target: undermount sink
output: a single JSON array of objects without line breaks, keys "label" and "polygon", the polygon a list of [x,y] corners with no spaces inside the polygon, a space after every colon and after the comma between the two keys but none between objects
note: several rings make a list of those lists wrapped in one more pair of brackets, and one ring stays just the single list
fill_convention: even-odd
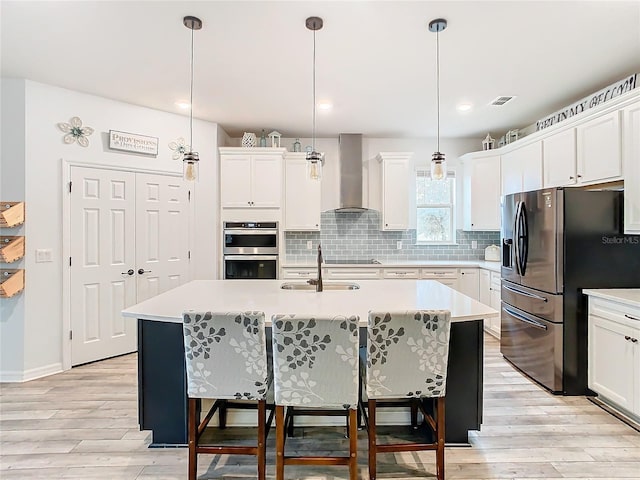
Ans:
[{"label": "undermount sink", "polygon": [[[354,283],[338,282],[323,282],[323,290],[356,290],[360,288],[358,284]],[[291,282],[287,282],[282,284],[280,288],[288,290],[298,290],[315,291],[317,286],[306,283]]]}]

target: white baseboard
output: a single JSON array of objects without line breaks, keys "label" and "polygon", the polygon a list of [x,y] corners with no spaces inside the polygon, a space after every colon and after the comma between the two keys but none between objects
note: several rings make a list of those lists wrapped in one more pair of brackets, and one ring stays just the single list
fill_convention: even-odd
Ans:
[{"label": "white baseboard", "polygon": [[0,371],[0,383],[19,383],[37,379],[57,373],[63,372],[62,363],[57,363],[24,371]]}]

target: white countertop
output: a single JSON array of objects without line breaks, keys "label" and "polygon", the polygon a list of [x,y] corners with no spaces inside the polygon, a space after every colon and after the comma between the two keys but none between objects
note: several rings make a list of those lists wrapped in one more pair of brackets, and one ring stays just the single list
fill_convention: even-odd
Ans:
[{"label": "white countertop", "polygon": [[[368,310],[388,310],[446,309],[451,311],[452,321],[462,321],[484,319],[499,316],[497,311],[436,281],[428,280],[395,280],[358,280],[354,282],[361,287],[357,290],[326,290],[322,292],[280,289],[281,283],[304,283],[278,280],[195,280],[121,311],[123,316],[135,318],[178,323],[182,322],[182,312],[187,310],[206,311],[226,311],[251,310],[264,311],[269,325],[272,314],[289,313],[324,315],[359,314],[361,326],[366,326]],[[325,284],[337,282],[326,281]]]},{"label": "white countertop", "polygon": [[623,303],[640,309],[640,289],[636,288],[631,288],[629,289],[587,289],[583,290],[583,294]]},{"label": "white countertop", "polygon": [[[471,260],[463,260],[455,261],[449,260],[435,261],[411,260],[399,261],[382,261],[378,264],[331,264],[323,263],[323,268],[341,268],[345,267],[350,268],[356,267],[371,268],[400,268],[427,267],[474,268],[481,268],[500,273],[501,269],[501,262],[497,261]],[[284,261],[281,265],[284,268],[316,268],[316,265],[311,263],[297,263]]]}]

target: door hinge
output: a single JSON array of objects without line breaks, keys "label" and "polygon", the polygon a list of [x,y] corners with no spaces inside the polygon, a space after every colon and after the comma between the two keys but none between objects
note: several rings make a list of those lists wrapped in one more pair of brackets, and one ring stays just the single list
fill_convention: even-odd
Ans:
[{"label": "door hinge", "polygon": [[68,190],[70,194],[72,190],[72,181],[69,181],[68,184]]},{"label": "door hinge", "polygon": [[188,199],[189,203],[191,199],[191,192],[192,191],[188,190]]},{"label": "door hinge", "polygon": [[70,255],[69,260],[69,266],[73,265],[72,264],[72,258]]},{"label": "door hinge", "polygon": [[189,249],[188,254],[188,259],[192,258],[191,257],[191,253]]},{"label": "door hinge", "polygon": [[69,340],[72,340],[73,338],[73,333],[71,329],[69,332]]}]

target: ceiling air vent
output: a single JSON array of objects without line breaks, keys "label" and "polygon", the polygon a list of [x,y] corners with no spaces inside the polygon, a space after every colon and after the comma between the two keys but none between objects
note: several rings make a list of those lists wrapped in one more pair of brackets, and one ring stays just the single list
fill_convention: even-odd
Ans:
[{"label": "ceiling air vent", "polygon": [[505,104],[515,98],[515,96],[499,96],[490,103],[490,105],[497,106],[501,106]]}]

